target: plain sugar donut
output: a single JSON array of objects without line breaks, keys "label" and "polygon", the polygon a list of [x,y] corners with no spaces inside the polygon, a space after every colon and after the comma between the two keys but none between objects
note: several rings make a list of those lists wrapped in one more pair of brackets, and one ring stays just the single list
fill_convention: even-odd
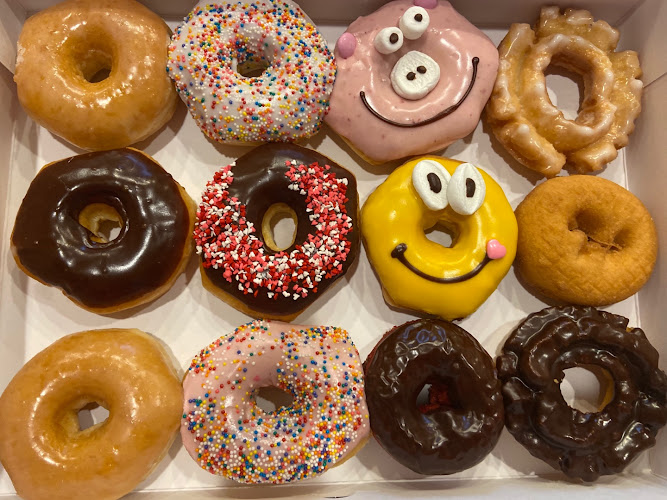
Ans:
[{"label": "plain sugar donut", "polygon": [[[165,70],[170,30],[161,18],[134,0],[67,0],[38,13],[27,20],[19,37],[15,78],[20,102],[29,115],[48,130],[81,148],[92,150],[104,150],[125,147],[143,140],[161,128],[172,117],[179,99]],[[97,82],[106,70],[109,76]]]},{"label": "plain sugar donut", "polygon": [[548,297],[571,304],[598,306],[610,304],[623,300],[638,291],[649,278],[657,257],[657,235],[653,220],[641,201],[626,189],[610,181],[598,177],[577,175],[551,179],[532,190],[516,209],[519,232],[516,263],[519,272],[526,282]]},{"label": "plain sugar donut", "polygon": [[[0,459],[21,498],[28,500],[73,500],[95,498],[101,500],[114,500],[128,493],[151,472],[166,453],[178,429],[182,394],[180,382],[167,354],[159,343],[147,334],[138,330],[111,329],[75,333],[62,338],[32,358],[14,377],[0,398]],[[107,420],[81,431],[77,413],[91,403],[101,404],[110,412]]]}]

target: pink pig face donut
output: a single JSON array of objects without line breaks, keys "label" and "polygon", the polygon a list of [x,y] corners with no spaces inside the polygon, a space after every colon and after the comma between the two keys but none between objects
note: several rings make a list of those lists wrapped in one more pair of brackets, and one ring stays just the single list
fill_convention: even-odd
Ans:
[{"label": "pink pig face donut", "polygon": [[483,108],[491,93],[498,67],[498,53],[492,42],[479,30],[454,10],[448,2],[435,0],[397,0],[387,4],[369,16],[358,18],[337,41],[335,52],[338,70],[326,122],[367,160],[377,163],[436,151],[469,134],[475,129]]}]

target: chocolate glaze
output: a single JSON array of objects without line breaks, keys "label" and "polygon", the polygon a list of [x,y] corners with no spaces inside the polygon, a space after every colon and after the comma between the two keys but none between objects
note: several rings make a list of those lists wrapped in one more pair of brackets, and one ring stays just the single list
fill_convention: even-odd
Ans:
[{"label": "chocolate glaze", "polygon": [[[530,453],[571,477],[593,482],[601,475],[619,473],[642,451],[654,445],[657,432],[667,421],[667,376],[658,367],[658,354],[640,328],[627,329],[629,319],[589,307],[568,306],[547,308],[530,316],[514,330],[504,345],[503,353],[497,360],[498,373],[502,381],[507,428]],[[584,364],[601,366],[613,376],[615,393],[613,400],[597,413],[584,413],[570,407],[563,399],[560,388],[565,369]]]},{"label": "chocolate glaze", "polygon": [[[384,336],[364,363],[366,395],[372,431],[381,446],[403,465],[420,474],[449,474],[461,471],[476,465],[493,449],[503,428],[503,407],[499,381],[496,377],[492,360],[480,344],[465,330],[447,321],[420,319],[394,328]],[[418,408],[417,397],[426,383],[436,388],[429,395],[429,404]]]},{"label": "chocolate glaze", "polygon": [[348,179],[346,208],[348,216],[352,219],[353,229],[347,236],[351,243],[351,249],[346,261],[342,262],[343,272],[332,279],[326,278],[319,283],[317,293],[295,300],[277,295],[275,300],[263,293],[255,295],[245,294],[239,290],[236,280],[229,282],[223,277],[224,269],[202,268],[214,285],[246,304],[253,310],[275,315],[289,315],[305,309],[339,277],[345,273],[358,254],[360,238],[357,224],[358,202],[356,179],[351,173],[325,156],[315,151],[291,144],[281,143],[269,143],[254,149],[237,160],[232,170],[234,179],[229,188],[229,195],[238,199],[246,208],[246,217],[258,230],[253,234],[263,242],[265,252],[269,255],[278,253],[266,246],[261,229],[264,215],[270,206],[277,203],[285,203],[297,213],[297,224],[294,244],[283,251],[289,253],[298,245],[303,244],[316,228],[311,224],[306,211],[305,196],[288,188],[291,181],[285,174],[290,170],[286,163],[295,160],[300,163],[307,165],[317,162],[322,166],[329,165],[338,179]]},{"label": "chocolate glaze", "polygon": [[[60,288],[73,299],[89,308],[106,308],[132,301],[150,292],[166,283],[180,262],[191,231],[188,209],[174,180],[160,165],[136,150],[120,149],[80,155],[53,163],[40,171],[31,183],[17,214],[12,239],[15,255],[22,266],[41,281]],[[92,233],[78,222],[79,212],[91,203],[102,203],[112,206],[123,219],[124,224],[117,238],[107,243],[94,242]]]},{"label": "chocolate glaze", "polygon": [[408,128],[418,127],[430,124],[448,116],[459,108],[463,103],[471,92],[476,80],[479,61],[479,57],[473,57],[472,61],[473,69],[471,80],[469,85],[466,91],[460,100],[439,113],[427,119],[418,122],[408,123],[397,122],[384,116],[379,112],[368,102],[364,91],[360,91],[359,95],[363,104],[375,117],[391,125],[399,127]]}]

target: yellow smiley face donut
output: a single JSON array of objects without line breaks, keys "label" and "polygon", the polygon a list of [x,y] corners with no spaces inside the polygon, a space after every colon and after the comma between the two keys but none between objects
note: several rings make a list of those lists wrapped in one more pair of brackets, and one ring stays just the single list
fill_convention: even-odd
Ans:
[{"label": "yellow smiley face donut", "polygon": [[[517,242],[517,223],[512,209],[501,188],[488,174],[469,163],[433,156],[425,156],[411,160],[394,171],[369,197],[362,210],[362,232],[368,256],[381,282],[386,300],[399,307],[417,310],[436,315],[448,320],[465,317],[474,312],[492,293],[508,271],[515,257]],[[453,235],[452,247],[446,247],[427,239],[425,231],[437,225],[443,227]]]}]

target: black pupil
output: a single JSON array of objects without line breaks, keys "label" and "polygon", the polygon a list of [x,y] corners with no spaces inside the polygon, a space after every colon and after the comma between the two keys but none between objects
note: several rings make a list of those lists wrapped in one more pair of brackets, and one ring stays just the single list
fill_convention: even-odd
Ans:
[{"label": "black pupil", "polygon": [[389,39],[390,43],[395,44],[398,40],[399,37],[398,36],[396,33],[392,33]]},{"label": "black pupil", "polygon": [[467,198],[470,198],[474,196],[476,188],[476,185],[473,179],[469,178],[466,178],[466,194]]},{"label": "black pupil", "polygon": [[422,14],[419,14],[419,13],[415,15],[414,18],[417,22],[421,22],[423,18]]},{"label": "black pupil", "polygon": [[414,72],[409,72],[406,76],[407,79],[410,80],[414,80],[416,76]]},{"label": "black pupil", "polygon": [[432,172],[427,174],[427,181],[428,179],[430,189],[435,193],[439,193],[441,191],[442,187],[441,181],[440,178],[434,173]]},{"label": "black pupil", "polygon": [[421,65],[417,67],[417,71],[421,74],[422,74],[426,73],[427,69],[423,66],[421,66]]}]

